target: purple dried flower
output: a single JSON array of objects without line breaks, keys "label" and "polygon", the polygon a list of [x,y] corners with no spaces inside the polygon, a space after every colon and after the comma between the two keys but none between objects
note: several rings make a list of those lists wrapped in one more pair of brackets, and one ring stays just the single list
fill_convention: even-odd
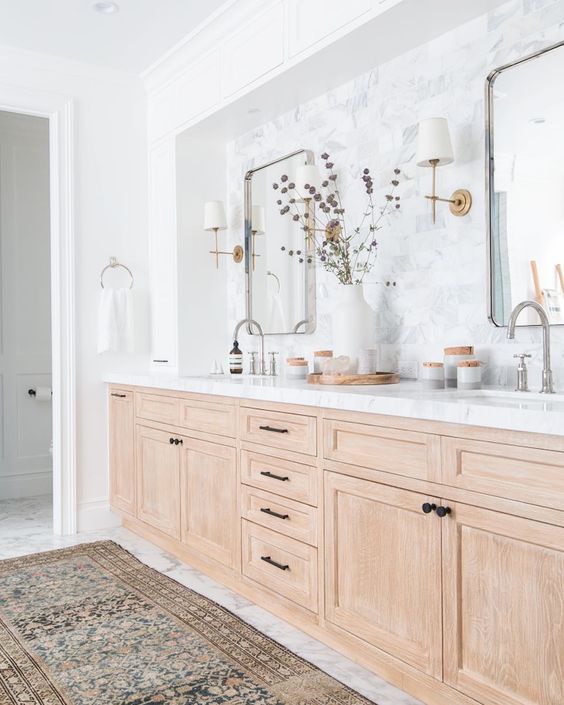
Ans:
[{"label": "purple dried flower", "polygon": [[299,221],[299,216],[300,215],[296,214],[292,216],[294,221]]},{"label": "purple dried flower", "polygon": [[333,174],[329,176],[329,179],[333,181],[335,181],[337,179],[337,175],[335,174]]},{"label": "purple dried flower", "polygon": [[292,190],[295,189],[295,184],[292,182],[291,182],[288,184],[288,188]]},{"label": "purple dried flower", "polygon": [[335,164],[331,162],[327,162],[326,164],[326,168],[328,169],[332,169],[334,165]]},{"label": "purple dried flower", "polygon": [[363,171],[364,174],[367,175],[370,173],[369,169],[367,168],[366,167]]},{"label": "purple dried flower", "polygon": [[279,186],[278,183],[273,183],[272,187],[273,187],[274,190],[278,189]]},{"label": "purple dried flower", "polygon": [[328,159],[330,155],[326,152],[324,152],[321,156],[321,157],[323,160],[327,160]]},{"label": "purple dried flower", "polygon": [[284,182],[288,181],[288,176],[284,174],[284,175],[281,176],[281,182]]},{"label": "purple dried flower", "polygon": [[327,187],[329,185],[329,181],[328,180],[324,180],[322,183],[323,188],[324,187]]}]

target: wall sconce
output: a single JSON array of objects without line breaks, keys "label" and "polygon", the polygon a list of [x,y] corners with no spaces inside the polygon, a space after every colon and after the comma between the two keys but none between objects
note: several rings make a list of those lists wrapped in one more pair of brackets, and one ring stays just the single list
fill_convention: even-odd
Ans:
[{"label": "wall sconce", "polygon": [[419,122],[416,163],[419,167],[432,167],[432,194],[424,197],[432,201],[432,222],[436,223],[436,205],[437,201],[449,203],[451,213],[456,216],[464,216],[469,212],[472,204],[472,195],[467,189],[456,189],[449,199],[436,196],[436,167],[452,163],[454,158],[447,120],[443,118],[430,118]]},{"label": "wall sconce", "polygon": [[252,265],[253,271],[255,270],[256,258],[261,256],[256,254],[255,243],[256,235],[261,235],[265,233],[265,210],[263,206],[259,205],[252,205],[252,221],[251,225],[252,241]]},{"label": "wall sconce", "polygon": [[[304,187],[315,188],[317,193],[321,193],[322,185],[322,179],[318,167],[313,164],[306,164],[297,167],[295,179],[296,187],[296,197],[305,204],[305,217],[308,222],[309,227],[313,230],[315,228],[314,209],[314,202],[313,195]],[[308,242],[312,236],[310,231],[307,238]]]},{"label": "wall sconce", "polygon": [[219,269],[219,255],[231,255],[236,264],[242,262],[244,254],[243,248],[239,245],[235,246],[232,252],[226,251],[219,251],[218,246],[218,231],[227,229],[227,225],[224,207],[222,201],[210,201],[205,203],[204,210],[204,230],[214,232],[215,240],[215,248],[209,253],[215,255],[216,265],[216,269]]}]

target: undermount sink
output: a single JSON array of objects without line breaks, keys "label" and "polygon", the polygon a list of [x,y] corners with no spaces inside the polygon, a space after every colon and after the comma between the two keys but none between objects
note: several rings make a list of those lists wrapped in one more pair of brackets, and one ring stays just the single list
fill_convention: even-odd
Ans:
[{"label": "undermount sink", "polygon": [[480,390],[451,390],[444,392],[444,397],[448,397],[448,401],[480,404],[484,405],[511,408],[525,408],[537,410],[555,410],[564,411],[564,394],[550,394],[535,392],[528,392],[505,390],[498,390],[482,389]]}]

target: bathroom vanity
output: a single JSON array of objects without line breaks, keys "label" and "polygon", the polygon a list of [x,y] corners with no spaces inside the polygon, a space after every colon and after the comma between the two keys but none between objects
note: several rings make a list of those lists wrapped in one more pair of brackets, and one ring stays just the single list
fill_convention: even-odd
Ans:
[{"label": "bathroom vanity", "polygon": [[423,393],[414,385],[383,389],[322,390],[286,382],[114,376],[109,378],[111,507],[121,514],[125,526],[431,705],[560,705],[564,700],[564,439],[564,400],[507,402],[505,408],[496,395],[457,396],[457,392]]}]

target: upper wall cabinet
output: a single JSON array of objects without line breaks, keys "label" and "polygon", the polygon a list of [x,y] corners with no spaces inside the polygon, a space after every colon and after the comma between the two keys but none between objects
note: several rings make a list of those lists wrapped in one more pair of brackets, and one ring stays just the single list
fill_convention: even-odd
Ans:
[{"label": "upper wall cabinet", "polygon": [[148,115],[149,129],[152,141],[174,131],[179,128],[187,121],[217,106],[221,102],[220,79],[220,50],[216,49],[200,60],[190,65],[173,81],[154,94],[149,101]]},{"label": "upper wall cabinet", "polygon": [[265,74],[283,64],[284,60],[284,35],[281,29],[284,25],[284,10],[282,2],[280,2],[251,21],[242,29],[227,40],[223,48],[223,97],[229,97]]},{"label": "upper wall cabinet", "polygon": [[320,40],[352,21],[371,10],[374,4],[380,4],[371,0],[329,0],[309,0],[305,2],[301,0],[288,0],[289,12],[289,57],[294,57]]}]

